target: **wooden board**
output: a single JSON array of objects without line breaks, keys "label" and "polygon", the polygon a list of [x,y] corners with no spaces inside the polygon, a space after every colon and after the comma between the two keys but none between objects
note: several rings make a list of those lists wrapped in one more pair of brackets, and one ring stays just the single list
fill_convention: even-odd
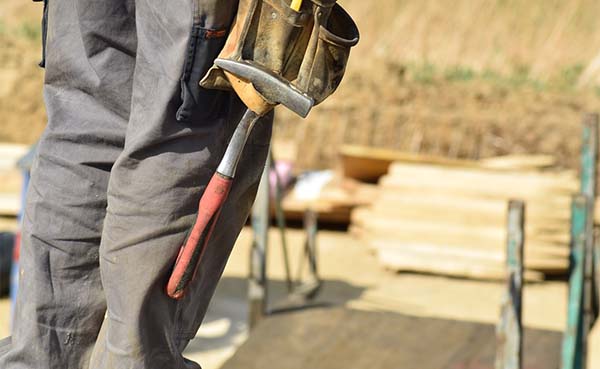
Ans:
[{"label": "wooden board", "polygon": [[[318,221],[322,222],[338,224],[349,224],[352,208],[350,207],[338,206],[325,202],[308,202],[300,201],[290,198],[286,198],[283,202],[283,206],[284,215],[287,220],[301,221],[304,217],[305,212],[310,209],[317,213]],[[273,207],[271,209],[271,215],[275,217],[275,211]]]},{"label": "wooden board", "polygon": [[[369,244],[372,248],[382,247],[382,245],[388,247],[418,249],[421,248],[428,249],[432,252],[439,249],[442,252],[455,252],[473,254],[483,254],[483,257],[501,261],[505,261],[506,242],[503,244],[486,244],[449,242],[440,237],[433,236],[413,239],[378,233],[362,233],[363,240]],[[529,260],[538,259],[545,259],[549,258],[554,259],[565,260],[569,258],[569,247],[560,247],[548,244],[536,243],[525,250],[526,255]]]},{"label": "wooden board", "polygon": [[[398,248],[404,245],[427,245],[452,249],[479,250],[483,252],[503,252],[506,246],[506,240],[492,240],[481,237],[478,238],[458,235],[453,236],[444,234],[430,233],[425,234],[423,233],[418,234],[406,232],[394,232],[385,230],[381,231],[361,227],[355,224],[350,227],[354,234],[372,248],[374,245],[373,241],[383,241],[397,245]],[[569,248],[567,244],[547,243],[533,239],[528,241],[527,255],[534,256],[545,256],[550,257],[567,258],[569,254]]]},{"label": "wooden board", "polygon": [[[478,197],[462,194],[448,194],[436,192],[428,193],[419,190],[415,191],[402,191],[381,189],[374,198],[372,208],[381,214],[386,214],[397,217],[404,217],[402,212],[418,212],[425,215],[449,217],[474,216],[481,219],[503,222],[506,220],[507,206],[507,199]],[[559,221],[567,225],[570,218],[570,196],[559,196],[549,199],[527,202],[526,219],[528,223],[535,222],[546,223]]]},{"label": "wooden board", "polygon": [[[267,368],[288,369],[413,369],[494,369],[495,327],[491,325],[440,319],[412,317],[393,313],[366,312],[339,308],[327,309],[314,309],[271,316],[261,322],[251,333],[248,339],[224,365],[221,369],[263,369]],[[554,369],[560,358],[561,333],[549,331],[526,329],[524,333],[524,369]]]},{"label": "wooden board", "polygon": [[[461,227],[467,224],[470,228],[481,227],[489,227],[498,228],[504,230],[506,225],[506,210],[501,208],[499,212],[489,213],[474,211],[453,210],[441,208],[424,204],[420,206],[413,206],[391,207],[389,204],[378,202],[362,215],[358,209],[356,217],[358,223],[361,221],[361,216],[370,217],[375,220],[380,219],[387,221],[394,221],[401,222],[405,221],[454,225]],[[567,234],[569,232],[568,219],[558,219],[551,216],[551,211],[545,214],[541,213],[533,215],[527,219],[527,231],[529,235],[553,233]]]},{"label": "wooden board", "polygon": [[[443,270],[464,269],[491,270],[500,271],[503,277],[506,263],[502,254],[498,252],[486,252],[469,249],[445,248],[438,245],[413,244],[395,245],[389,242],[374,240],[372,245],[377,251],[381,263],[397,271],[415,271],[430,272],[441,266]],[[555,275],[562,275],[568,270],[569,264],[568,258],[560,258],[536,255],[525,258],[524,264],[527,269]]]},{"label": "wooden board", "polygon": [[[437,258],[430,255],[422,255],[418,253],[406,252],[402,250],[388,249],[379,249],[377,253],[379,261],[384,267],[395,272],[408,272],[440,275],[454,277],[496,281],[502,281],[506,280],[506,268],[500,263],[495,263],[453,258],[449,259],[439,257]],[[524,278],[529,281],[540,281],[544,280],[544,272],[527,269],[524,272]],[[564,274],[564,269],[550,274]]]},{"label": "wooden board", "polygon": [[15,169],[0,170],[0,193],[20,193],[22,189],[23,177],[21,171],[15,168]]},{"label": "wooden board", "polygon": [[519,155],[515,154],[513,155],[509,155],[487,158],[481,159],[479,163],[481,167],[489,169],[502,170],[536,170],[554,167],[557,162],[556,157],[549,155]]},{"label": "wooden board", "polygon": [[350,216],[352,209],[358,206],[369,205],[376,196],[377,190],[377,186],[357,182],[354,180],[343,178],[335,178],[323,188],[316,199],[312,200],[303,200],[295,197],[294,191],[290,191],[283,199],[282,206],[286,219],[295,220],[302,220],[306,210],[311,209],[316,212],[320,221],[331,223],[346,224],[350,224]]},{"label": "wooden board", "polygon": [[341,160],[342,170],[345,177],[356,179],[362,181],[373,182],[386,173],[393,162],[398,161],[412,163],[425,163],[452,166],[466,167],[477,167],[478,165],[476,161],[459,160],[442,157],[410,153],[394,150],[354,145],[343,145],[339,151]]},{"label": "wooden board", "polygon": [[421,164],[431,164],[449,167],[478,168],[485,168],[497,170],[531,170],[552,167],[557,162],[553,156],[545,155],[511,155],[489,158],[479,161],[455,159],[438,156],[411,153],[395,150],[355,145],[344,145],[339,150],[341,165],[344,176],[362,181],[373,182],[388,172],[390,165],[394,162]]},{"label": "wooden board", "polygon": [[[470,239],[477,244],[490,244],[497,245],[505,240],[506,232],[505,228],[498,226],[486,226],[474,227],[469,224],[442,222],[431,222],[416,220],[391,218],[372,213],[361,209],[356,209],[352,214],[352,220],[353,224],[364,228],[377,234],[383,234],[400,237],[406,239],[416,240],[422,237],[442,237],[442,239],[458,240],[460,241]],[[535,233],[535,229],[527,229],[530,231],[527,235],[529,244],[531,245],[536,242],[561,244],[566,246],[569,241],[569,234],[561,231],[551,232],[547,231],[543,232]]]},{"label": "wooden board", "polygon": [[508,198],[536,199],[551,198],[555,196],[567,196],[577,191],[579,186],[575,178],[568,175],[542,175],[535,173],[512,173],[484,172],[477,170],[454,170],[449,168],[416,166],[395,164],[391,168],[389,174],[381,178],[380,186],[384,188],[392,188],[397,191],[408,190],[417,190],[435,193],[460,194],[470,194],[475,197]]},{"label": "wooden board", "polygon": [[20,210],[21,204],[21,198],[20,194],[6,193],[0,193],[0,216],[17,216]]},{"label": "wooden board", "polygon": [[6,143],[0,143],[0,170],[14,169],[18,160],[27,153],[29,149],[29,145]]}]

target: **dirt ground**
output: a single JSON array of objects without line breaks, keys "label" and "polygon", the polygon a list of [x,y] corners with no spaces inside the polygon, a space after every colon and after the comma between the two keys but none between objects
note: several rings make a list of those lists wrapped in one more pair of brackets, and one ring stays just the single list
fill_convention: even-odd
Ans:
[{"label": "dirt ground", "polygon": [[[275,132],[277,138],[292,139],[298,142],[298,164],[300,168],[322,168],[335,166],[338,147],[345,142],[463,158],[477,158],[510,153],[546,153],[556,155],[562,167],[577,167],[579,145],[579,123],[584,112],[600,110],[600,99],[596,89],[544,88],[518,75],[501,77],[494,74],[472,78],[468,69],[456,69],[452,75],[436,73],[428,63],[440,61],[458,63],[465,60],[484,69],[484,58],[478,53],[480,45],[515,45],[509,54],[502,48],[487,51],[486,58],[509,69],[520,63],[529,63],[540,74],[562,74],[563,69],[551,65],[576,66],[580,60],[588,61],[596,53],[600,38],[595,35],[589,48],[583,31],[593,32],[597,3],[577,0],[565,18],[563,6],[573,5],[554,0],[550,8],[545,0],[527,2],[497,1],[497,6],[507,6],[501,13],[491,7],[473,23],[469,15],[471,1],[448,2],[428,1],[391,1],[374,9],[362,0],[341,1],[357,17],[363,36],[341,88],[332,98],[314,110],[305,122],[280,109]],[[500,284],[411,274],[396,274],[383,270],[364,245],[344,232],[322,231],[319,235],[321,273],[326,282],[319,299],[357,309],[380,310],[423,316],[492,323],[497,321],[504,286]],[[43,72],[37,65],[40,58],[39,21],[42,4],[13,0],[0,0],[0,142],[35,142],[47,122],[42,97]],[[205,369],[217,368],[247,336],[246,280],[251,232],[244,229],[198,337],[190,345],[187,354],[202,363]],[[567,288],[563,281],[526,285],[524,303],[524,319],[527,326],[562,331],[565,325]],[[283,275],[279,238],[273,233],[269,262],[272,296],[275,300],[282,295]],[[524,21],[535,17],[520,17],[513,23],[503,22],[500,13],[512,20],[515,14],[537,15],[541,30],[514,43],[509,34],[501,39],[483,40],[479,36],[500,37],[506,24],[514,24],[522,35],[532,30]],[[600,369],[600,327],[593,335],[590,369]],[[0,337],[8,336],[8,302],[0,299]],[[296,230],[290,232],[292,255],[297,255],[303,236]],[[445,23],[443,3],[460,10]],[[463,37],[454,51],[446,36],[459,28],[452,37]],[[492,32],[481,32],[474,28],[476,23],[488,31],[488,20],[495,22]],[[539,14],[553,14],[566,20],[558,23]],[[512,57],[511,61],[495,59],[491,52]],[[0,227],[14,227],[13,223],[3,221]],[[381,28],[389,25],[394,31],[381,32]],[[406,62],[411,58],[421,63],[416,66]],[[555,50],[569,51],[569,55],[560,55]],[[517,13],[510,6],[525,7]],[[561,39],[563,47],[555,47]]]},{"label": "dirt ground", "polygon": [[[496,324],[499,313],[499,306],[504,289],[501,283],[482,282],[412,274],[397,274],[383,270],[365,246],[345,232],[331,231],[320,231],[318,237],[321,276],[326,280],[318,301],[326,302],[358,309],[395,312],[411,315],[490,323]],[[204,369],[218,368],[247,337],[246,281],[251,230],[247,227],[242,232],[208,312],[205,323],[185,354],[203,364]],[[565,282],[547,282],[526,285],[524,300],[524,322],[526,326],[561,331],[565,326],[567,289]],[[273,229],[270,240],[268,271],[270,282],[271,305],[275,305],[282,296],[284,284],[281,248],[278,235]],[[600,369],[600,328],[593,333],[591,368]],[[299,230],[290,230],[288,234],[292,256],[298,255],[304,236]],[[8,334],[7,300],[0,301],[0,338]],[[297,257],[292,264],[297,266]]]}]

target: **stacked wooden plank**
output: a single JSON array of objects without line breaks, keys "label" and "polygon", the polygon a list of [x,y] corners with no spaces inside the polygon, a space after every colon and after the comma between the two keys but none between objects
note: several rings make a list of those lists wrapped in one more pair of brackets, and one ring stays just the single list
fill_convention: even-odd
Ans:
[{"label": "stacked wooden plank", "polygon": [[22,176],[16,165],[18,160],[27,152],[28,148],[26,145],[16,144],[0,143],[0,216],[15,216],[19,213],[22,181]]},{"label": "stacked wooden plank", "polygon": [[352,230],[376,251],[382,264],[394,270],[422,272],[473,278],[496,279],[505,277],[505,246],[507,201],[512,198],[525,200],[526,206],[525,278],[530,279],[541,279],[549,275],[562,275],[568,270],[570,197],[578,188],[578,182],[574,173],[567,171],[555,172],[540,170],[550,161],[539,158],[513,157],[507,160],[501,159],[488,160],[480,165],[469,161],[464,166],[441,163],[395,162],[390,165],[388,173],[379,180],[377,195],[370,206],[358,208],[352,213]]},{"label": "stacked wooden plank", "polygon": [[345,145],[340,148],[340,161],[344,177],[369,182],[375,181],[387,173],[391,164],[396,161],[405,163],[441,165],[451,167],[457,167],[486,168],[499,170],[534,169],[550,168],[556,164],[555,157],[548,155],[510,155],[483,159],[478,161],[443,157],[439,156],[411,153],[395,150],[356,145]]},{"label": "stacked wooden plank", "polygon": [[355,180],[348,178],[343,178],[337,175],[321,189],[316,197],[312,199],[306,199],[299,196],[295,191],[291,191],[283,198],[282,205],[286,218],[293,220],[299,220],[303,219],[304,213],[308,208],[316,212],[320,221],[323,222],[347,225],[350,223],[351,211],[358,206],[364,206],[369,204],[378,190],[375,185],[361,183]]}]

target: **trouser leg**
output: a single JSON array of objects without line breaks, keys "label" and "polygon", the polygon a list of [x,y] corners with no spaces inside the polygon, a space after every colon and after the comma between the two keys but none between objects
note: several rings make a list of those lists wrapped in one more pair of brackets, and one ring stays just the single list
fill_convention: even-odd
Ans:
[{"label": "trouser leg", "polygon": [[106,193],[111,167],[123,148],[129,111],[136,43],[133,3],[123,0],[86,1],[82,0],[50,0],[47,57],[44,93],[48,115],[48,124],[38,147],[38,153],[33,169],[24,217],[19,291],[14,318],[12,339],[7,352],[0,356],[0,369],[86,368],[105,312],[105,301],[99,272],[99,246],[106,205]]},{"label": "trouser leg", "polygon": [[175,118],[181,105],[182,75],[186,77],[186,58],[191,55],[209,66],[219,50],[216,46],[224,40],[206,38],[192,39],[194,46],[190,53],[190,36],[194,28],[220,29],[228,26],[236,9],[225,1],[145,0],[136,3],[138,47],[133,93],[132,109],[126,136],[125,148],[112,169],[108,193],[108,205],[102,238],[100,263],[108,310],[92,359],[91,369],[150,368],[195,368],[195,364],[185,361],[181,353],[198,328],[233,245],[249,212],[265,160],[272,119],[265,119],[258,124],[247,146],[229,197],[200,266],[196,278],[184,300],[176,301],[167,297],[165,287],[179,249],[194,220],[199,198],[218,164],[229,138],[245,109],[232,92],[202,91],[189,121],[179,122]]}]

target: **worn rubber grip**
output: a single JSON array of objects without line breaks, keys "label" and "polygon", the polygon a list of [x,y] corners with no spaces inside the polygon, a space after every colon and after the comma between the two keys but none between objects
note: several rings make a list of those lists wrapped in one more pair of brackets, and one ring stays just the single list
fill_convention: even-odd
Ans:
[{"label": "worn rubber grip", "polygon": [[211,179],[204,193],[199,202],[198,213],[195,223],[188,236],[184,244],[181,248],[173,270],[167,285],[166,291],[169,296],[174,299],[178,299],[182,298],[188,285],[193,279],[201,259],[214,228],[222,207],[228,195],[232,182],[231,178],[215,173]]}]

